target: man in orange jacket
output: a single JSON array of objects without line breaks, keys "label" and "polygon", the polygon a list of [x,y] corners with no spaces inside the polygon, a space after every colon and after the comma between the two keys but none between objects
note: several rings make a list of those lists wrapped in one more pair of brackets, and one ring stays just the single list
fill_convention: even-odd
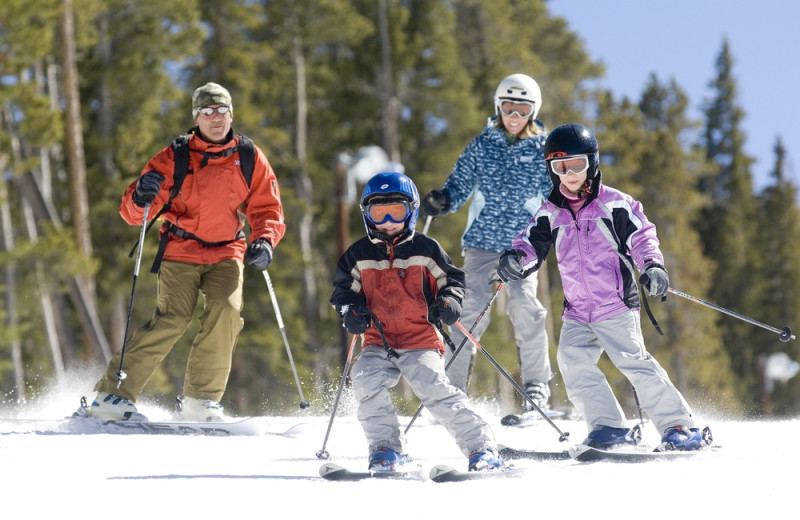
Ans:
[{"label": "man in orange jacket", "polygon": [[[97,397],[85,411],[87,415],[105,420],[145,420],[134,404],[150,377],[184,332],[192,319],[199,294],[204,297],[204,308],[199,320],[199,331],[191,346],[184,380],[183,395],[177,398],[181,419],[188,421],[222,421],[223,411],[220,401],[226,388],[236,341],[243,326],[242,311],[243,262],[259,270],[265,270],[272,261],[273,250],[286,232],[277,179],[264,153],[256,145],[253,171],[249,184],[242,171],[239,147],[243,138],[232,130],[233,106],[229,91],[215,83],[208,83],[195,90],[192,99],[194,123],[188,143],[189,167],[178,195],[170,201],[176,154],[171,146],[163,149],[148,162],[137,180],[129,185],[122,199],[120,214],[129,225],[143,226],[145,205],[159,208],[169,202],[160,231],[164,248],[158,276],[157,306],[152,318],[131,336],[125,348],[122,370],[126,377],[119,379],[121,352],[113,356],[102,379],[96,385]],[[243,227],[245,217],[250,228],[250,246],[246,243]]]}]

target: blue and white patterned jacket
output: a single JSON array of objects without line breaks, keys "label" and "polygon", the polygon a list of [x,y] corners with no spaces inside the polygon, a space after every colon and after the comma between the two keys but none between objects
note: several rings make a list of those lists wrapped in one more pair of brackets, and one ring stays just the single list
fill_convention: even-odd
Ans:
[{"label": "blue and white patterned jacket", "polygon": [[462,247],[483,249],[500,253],[511,247],[512,241],[526,226],[551,191],[552,183],[546,169],[543,152],[546,135],[541,135],[521,140],[510,141],[503,130],[490,127],[484,129],[483,133],[472,140],[459,157],[452,172],[446,180],[443,189],[448,191],[451,199],[450,213],[457,211],[472,197],[465,231],[462,237]]}]

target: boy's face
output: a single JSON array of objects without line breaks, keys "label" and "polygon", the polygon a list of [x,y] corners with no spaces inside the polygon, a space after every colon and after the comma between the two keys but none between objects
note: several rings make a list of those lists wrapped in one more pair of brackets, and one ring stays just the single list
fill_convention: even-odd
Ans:
[{"label": "boy's face", "polygon": [[398,234],[404,230],[405,226],[405,222],[399,223],[395,223],[388,220],[381,224],[375,225],[376,229],[382,233],[386,234],[388,236],[392,237]]}]

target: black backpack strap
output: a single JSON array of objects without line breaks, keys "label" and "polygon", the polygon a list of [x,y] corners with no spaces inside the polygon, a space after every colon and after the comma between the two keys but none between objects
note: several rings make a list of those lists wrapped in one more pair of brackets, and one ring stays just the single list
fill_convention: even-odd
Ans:
[{"label": "black backpack strap", "polygon": [[[173,186],[168,200],[150,221],[147,226],[145,234],[162,215],[170,209],[172,200],[180,193],[186,175],[193,173],[189,168],[190,160],[189,140],[192,134],[178,136],[171,144],[174,154]],[[249,188],[251,184],[255,161],[255,146],[251,139],[242,134],[237,134],[239,141],[237,146],[224,151],[218,154],[205,154],[200,165],[204,167],[210,157],[226,157],[238,151],[240,156],[240,168]],[[170,233],[180,237],[197,240],[207,247],[215,247],[239,240],[244,236],[240,233],[234,240],[216,243],[208,243],[181,229],[173,224],[167,223],[167,228],[159,240],[159,247],[151,269],[151,273],[158,273]],[[138,240],[128,255],[132,257],[138,246]]]},{"label": "black backpack strap", "polygon": [[254,144],[250,138],[242,134],[237,134],[239,139],[238,149],[240,158],[240,167],[243,175],[247,183],[248,187],[251,185],[255,162],[255,149]]},{"label": "black backpack strap", "polygon": [[[172,201],[179,193],[186,175],[189,173],[189,154],[190,150],[188,145],[191,135],[181,135],[174,140],[171,144],[174,154],[173,185],[171,190],[169,199],[153,217],[146,227],[145,234],[149,231],[155,222],[160,218],[162,214],[169,210]],[[132,258],[138,246],[138,239],[128,256]],[[158,262],[160,265],[160,258]]]},{"label": "black backpack strap", "polygon": [[216,242],[208,242],[185,230],[170,222],[165,222],[164,227],[164,231],[159,241],[159,247],[152,266],[150,272],[156,274],[160,271],[160,266],[170,234],[174,235],[182,239],[190,239],[198,242],[205,247],[218,247],[239,241],[245,238],[244,232],[240,231],[234,239]]}]

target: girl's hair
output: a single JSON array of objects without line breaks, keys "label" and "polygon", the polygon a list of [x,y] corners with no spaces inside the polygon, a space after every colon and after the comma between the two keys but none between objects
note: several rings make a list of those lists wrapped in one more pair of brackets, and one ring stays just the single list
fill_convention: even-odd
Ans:
[{"label": "girl's hair", "polygon": [[[540,120],[531,118],[525,128],[516,135],[520,139],[524,139],[533,137],[538,135],[542,135],[546,133],[544,125]],[[494,127],[497,129],[505,130],[501,116],[497,116],[494,122]]]}]

